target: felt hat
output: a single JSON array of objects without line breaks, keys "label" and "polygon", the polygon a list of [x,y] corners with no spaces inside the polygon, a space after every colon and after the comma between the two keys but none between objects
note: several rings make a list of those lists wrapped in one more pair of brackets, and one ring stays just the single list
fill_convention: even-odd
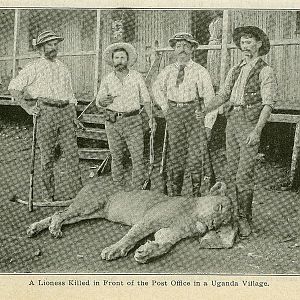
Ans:
[{"label": "felt hat", "polygon": [[255,26],[244,26],[242,27],[238,27],[234,29],[233,36],[233,41],[239,49],[241,49],[240,42],[241,35],[242,36],[246,34],[250,34],[253,35],[256,39],[262,42],[262,45],[259,50],[259,55],[262,56],[267,54],[270,50],[270,42],[268,37],[265,32],[261,29]]}]

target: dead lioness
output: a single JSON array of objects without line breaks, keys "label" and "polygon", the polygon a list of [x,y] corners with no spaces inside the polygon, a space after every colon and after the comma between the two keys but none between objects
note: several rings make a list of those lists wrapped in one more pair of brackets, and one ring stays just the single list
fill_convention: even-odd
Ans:
[{"label": "dead lioness", "polygon": [[100,218],[104,218],[111,221],[133,226],[123,238],[114,244],[104,249],[101,254],[102,259],[111,260],[124,256],[135,246],[138,241],[153,233],[155,240],[146,242],[135,251],[135,261],[143,263],[168,251],[176,243],[181,239],[197,235],[203,236],[211,230],[216,230],[230,223],[232,214],[230,200],[225,194],[225,184],[219,182],[212,188],[207,196],[195,198],[193,197],[170,197],[154,191],[137,190],[133,191],[119,191],[109,196],[105,195],[97,185],[87,185],[82,189],[68,208],[38,222],[32,224],[27,231],[28,236],[32,236],[40,231],[49,227],[50,233],[55,237],[62,237],[61,228],[63,224],[68,224],[77,222],[85,219]]}]

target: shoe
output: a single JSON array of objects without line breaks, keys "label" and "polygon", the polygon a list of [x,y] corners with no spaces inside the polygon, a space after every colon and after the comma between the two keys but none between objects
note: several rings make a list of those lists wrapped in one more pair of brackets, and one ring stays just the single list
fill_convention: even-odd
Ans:
[{"label": "shoe", "polygon": [[246,218],[239,218],[238,223],[239,233],[239,237],[242,238],[246,238],[250,236],[252,232],[251,226],[250,225]]}]

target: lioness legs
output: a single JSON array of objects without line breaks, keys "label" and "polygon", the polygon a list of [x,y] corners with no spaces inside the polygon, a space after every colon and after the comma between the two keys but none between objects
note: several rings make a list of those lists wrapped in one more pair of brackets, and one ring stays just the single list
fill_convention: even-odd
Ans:
[{"label": "lioness legs", "polygon": [[112,260],[121,257],[126,256],[129,251],[133,248],[138,241],[157,230],[156,226],[154,225],[155,221],[152,226],[151,224],[147,224],[147,222],[140,222],[132,227],[124,237],[116,243],[103,249],[101,253],[101,258],[105,260]]},{"label": "lioness legs", "polygon": [[140,263],[146,263],[150,259],[161,255],[169,251],[173,245],[179,241],[184,238],[192,235],[192,231],[188,233],[183,231],[176,227],[174,228],[163,228],[156,232],[154,236],[156,240],[152,241],[149,241],[137,249],[134,256],[135,260]]}]

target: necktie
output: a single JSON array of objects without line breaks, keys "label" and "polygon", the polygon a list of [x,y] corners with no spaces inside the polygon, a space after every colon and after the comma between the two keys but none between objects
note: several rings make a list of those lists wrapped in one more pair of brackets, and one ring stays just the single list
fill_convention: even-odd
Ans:
[{"label": "necktie", "polygon": [[176,81],[176,85],[178,88],[179,84],[181,84],[183,82],[184,78],[184,71],[185,65],[180,65],[179,68],[179,70]]}]

